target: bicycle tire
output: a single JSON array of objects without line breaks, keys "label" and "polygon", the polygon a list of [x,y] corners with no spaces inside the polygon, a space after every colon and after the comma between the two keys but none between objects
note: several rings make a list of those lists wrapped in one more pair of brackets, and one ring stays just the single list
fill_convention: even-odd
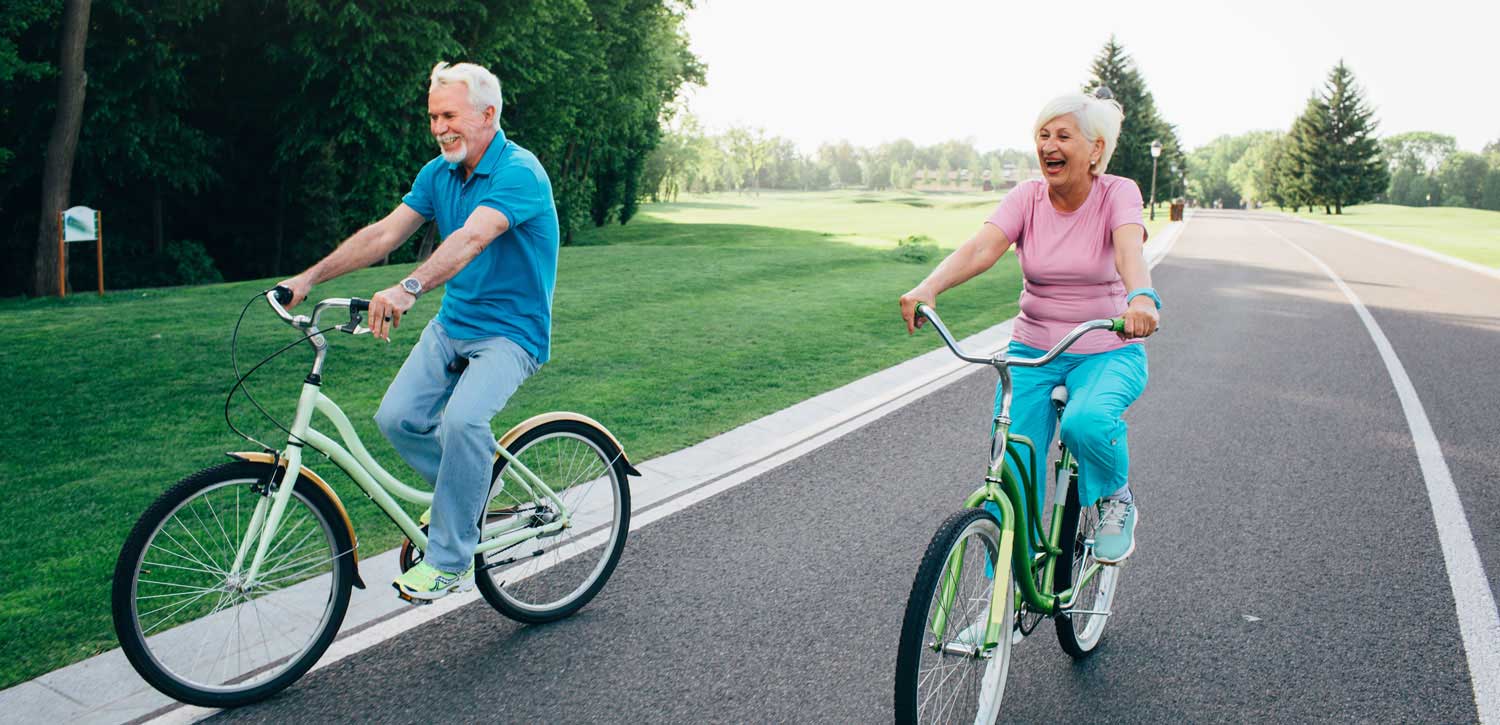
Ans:
[{"label": "bicycle tire", "polygon": [[[1079,506],[1079,482],[1075,471],[1070,477],[1068,493],[1063,512],[1056,572],[1054,578],[1054,593],[1062,595],[1093,561],[1090,547],[1084,545],[1098,523],[1097,508]],[[1075,659],[1083,659],[1091,655],[1099,646],[1112,613],[1108,615],[1073,615],[1065,611],[1055,617],[1057,636],[1061,648]],[[1121,571],[1119,566],[1105,566],[1074,599],[1072,610],[1112,611]]]},{"label": "bicycle tire", "polygon": [[[990,512],[975,507],[951,514],[938,529],[925,552],[909,594],[898,647],[894,698],[896,723],[919,723],[945,721],[953,714],[956,722],[994,722],[999,714],[1010,662],[1013,639],[1015,591],[1009,562],[998,562],[1000,523]],[[970,601],[957,618],[945,627],[948,639],[940,643],[933,634],[930,622],[940,603],[939,588],[950,558],[962,542],[976,538],[982,543],[980,555],[966,547],[954,601]],[[988,657],[965,644],[962,635],[966,623],[987,621],[993,606],[993,583],[980,564],[987,558],[993,565],[994,576],[1004,577],[1005,601],[1001,621],[1007,623]],[[931,675],[950,657],[954,660],[948,668],[969,667],[954,688],[957,692],[945,700],[935,700],[940,694],[934,690],[949,682],[950,677],[923,679],[924,672]],[[976,586],[965,588],[965,574],[976,573]],[[981,594],[986,602],[981,606],[974,603],[972,594]],[[924,659],[938,663],[924,668]]]},{"label": "bicycle tire", "polygon": [[[551,536],[535,538],[501,551],[475,555],[476,585],[485,599],[504,616],[529,625],[551,622],[573,615],[597,595],[618,565],[629,530],[630,504],[627,461],[608,433],[578,420],[552,420],[522,433],[508,447],[509,452],[547,483],[575,516],[576,525]],[[518,492],[508,485],[493,499],[518,510],[514,515],[545,517],[547,505],[515,496]],[[492,481],[499,482],[509,461],[501,456],[494,465]]]},{"label": "bicycle tire", "polygon": [[[117,559],[112,586],[111,606],[116,635],[130,664],[153,687],[176,700],[205,707],[230,708],[264,700],[293,683],[311,668],[334,640],[346,612],[354,579],[353,545],[336,506],[318,486],[304,476],[298,478],[268,552],[258,586],[237,590],[236,578],[228,574],[260,493],[256,491],[274,469],[272,464],[240,461],[211,467],[186,477],[163,493],[136,522]],[[313,605],[305,634],[285,629],[296,613],[291,603]],[[236,518],[229,522],[228,502],[235,502]],[[206,673],[200,667],[213,644]],[[158,617],[152,616],[170,606],[172,611]]]}]

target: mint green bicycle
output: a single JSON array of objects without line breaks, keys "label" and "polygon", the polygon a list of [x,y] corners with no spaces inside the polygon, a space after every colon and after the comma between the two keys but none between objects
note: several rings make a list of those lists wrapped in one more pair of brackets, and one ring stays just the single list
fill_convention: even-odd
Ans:
[{"label": "mint green bicycle", "polygon": [[[352,334],[368,333],[362,319],[369,302],[351,297],[318,301],[310,316],[293,316],[282,307],[292,293],[278,287],[264,294],[272,309],[316,350],[282,452],[229,452],[234,461],[193,473],[163,493],[135,524],[120,553],[113,577],[112,608],[115,630],[125,655],[144,680],[176,700],[207,707],[235,707],[268,698],[305,674],[333,642],[345,615],[353,586],[362,588],[357,538],[342,502],[325,480],[302,462],[305,448],[330,459],[351,478],[408,538],[402,567],[409,566],[427,546],[426,528],[407,514],[395,499],[430,507],[433,493],[406,485],[379,466],[361,442],[348,418],[322,390],[322,369],[329,346],[319,322],[326,311],[347,310],[349,320],[333,329]],[[554,412],[527,419],[501,437],[492,473],[491,498],[475,551],[475,581],[484,598],[502,614],[527,624],[553,621],[576,613],[602,589],[622,554],[629,527],[630,503],[628,476],[638,475],[617,439],[597,421],[576,413]],[[314,412],[331,422],[343,444],[311,426]]]},{"label": "mint green bicycle", "polygon": [[[1001,407],[993,422],[989,471],[983,482],[939,528],[925,552],[908,599],[898,650],[894,697],[897,723],[955,722],[992,723],[999,716],[1013,645],[1031,633],[1042,618],[1053,617],[1060,646],[1075,659],[1089,656],[1099,644],[1112,611],[1121,568],[1101,564],[1093,558],[1093,533],[1099,521],[1096,508],[1079,506],[1077,461],[1063,444],[1055,468],[1056,496],[1045,536],[1040,512],[1031,511],[1039,487],[1047,483],[1030,465],[1036,444],[1024,436],[1010,433],[1011,366],[1035,367],[1047,364],[1090,330],[1124,330],[1124,319],[1094,320],[1080,325],[1040,358],[976,357],[965,354],[932,308],[919,304],[916,313],[930,321],[954,354],[965,361],[992,366],[1000,373]],[[1051,395],[1060,418],[1068,397],[1061,385]]]}]

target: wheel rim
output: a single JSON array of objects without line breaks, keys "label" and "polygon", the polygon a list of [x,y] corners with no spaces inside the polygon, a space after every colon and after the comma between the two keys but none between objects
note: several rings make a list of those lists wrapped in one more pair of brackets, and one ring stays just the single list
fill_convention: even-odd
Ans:
[{"label": "wheel rim", "polygon": [[317,642],[333,612],[338,586],[336,575],[337,543],[332,526],[300,492],[293,490],[256,582],[244,587],[230,571],[260,495],[251,490],[255,478],[224,481],[200,490],[168,513],[152,532],[135,566],[131,595],[132,624],[146,654],[162,673],[191,689],[212,693],[234,693],[248,690],[274,679],[296,665]]},{"label": "wheel rim", "polygon": [[[602,576],[621,534],[623,503],[616,468],[609,454],[584,435],[564,431],[540,436],[512,455],[547,484],[573,515],[573,524],[554,535],[530,540],[508,549],[487,553],[483,558],[487,565],[514,558],[515,562],[486,570],[483,575],[491,578],[501,596],[508,604],[525,611],[540,613],[564,606],[588,590]],[[492,501],[491,508],[513,507],[519,516],[547,515],[525,494],[508,465],[500,473],[505,485]]]},{"label": "wheel rim", "polygon": [[[961,723],[992,722],[998,710],[1003,693],[1010,656],[1011,632],[1003,631],[995,648],[984,654],[959,652],[963,646],[949,646],[971,623],[988,621],[994,583],[985,573],[987,563],[996,564],[998,528],[990,519],[980,518],[965,527],[949,552],[963,546],[963,557],[952,609],[947,618],[946,634],[941,643],[933,630],[933,622],[941,606],[942,576],[931,595],[924,641],[917,669],[917,721],[924,723],[956,722]],[[1008,595],[1002,622],[1013,622],[1012,601]]]},{"label": "wheel rim", "polygon": [[[1094,611],[1110,611],[1120,571],[1118,566],[1103,566],[1097,574],[1073,596],[1074,609]],[[1081,507],[1073,549],[1073,560],[1071,566],[1071,582],[1078,582],[1086,570],[1096,563],[1091,545],[1087,543],[1098,525],[1098,512],[1096,506]],[[1079,647],[1085,650],[1092,649],[1101,638],[1109,616],[1091,615],[1070,615],[1069,620]]]}]

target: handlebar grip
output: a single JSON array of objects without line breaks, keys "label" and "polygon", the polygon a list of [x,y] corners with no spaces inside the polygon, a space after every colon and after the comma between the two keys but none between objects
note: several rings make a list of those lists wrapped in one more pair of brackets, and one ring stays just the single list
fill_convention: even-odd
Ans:
[{"label": "handlebar grip", "polygon": [[275,298],[279,304],[286,305],[290,303],[293,298],[293,294],[292,290],[281,285],[277,285],[272,289],[275,294]]},{"label": "handlebar grip", "polygon": [[1118,317],[1111,320],[1112,324],[1110,330],[1114,332],[1123,332],[1125,328],[1125,321],[1123,317]]},{"label": "handlebar grip", "polygon": [[369,300],[358,298],[350,298],[350,311],[359,312],[367,311],[370,303]]}]

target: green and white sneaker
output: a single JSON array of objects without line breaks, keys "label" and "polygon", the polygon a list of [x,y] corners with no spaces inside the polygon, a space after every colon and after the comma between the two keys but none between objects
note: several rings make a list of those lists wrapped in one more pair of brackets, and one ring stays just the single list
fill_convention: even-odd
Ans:
[{"label": "green and white sneaker", "polygon": [[1094,531],[1094,557],[1100,564],[1117,564],[1128,558],[1135,548],[1134,531],[1137,519],[1137,511],[1133,502],[1129,503],[1105,499],[1097,503],[1100,519]]},{"label": "green and white sneaker", "polygon": [[464,572],[456,573],[442,571],[422,561],[395,579],[392,584],[401,598],[414,603],[424,603],[444,597],[451,593],[467,591],[474,586],[474,569],[472,563]]}]

